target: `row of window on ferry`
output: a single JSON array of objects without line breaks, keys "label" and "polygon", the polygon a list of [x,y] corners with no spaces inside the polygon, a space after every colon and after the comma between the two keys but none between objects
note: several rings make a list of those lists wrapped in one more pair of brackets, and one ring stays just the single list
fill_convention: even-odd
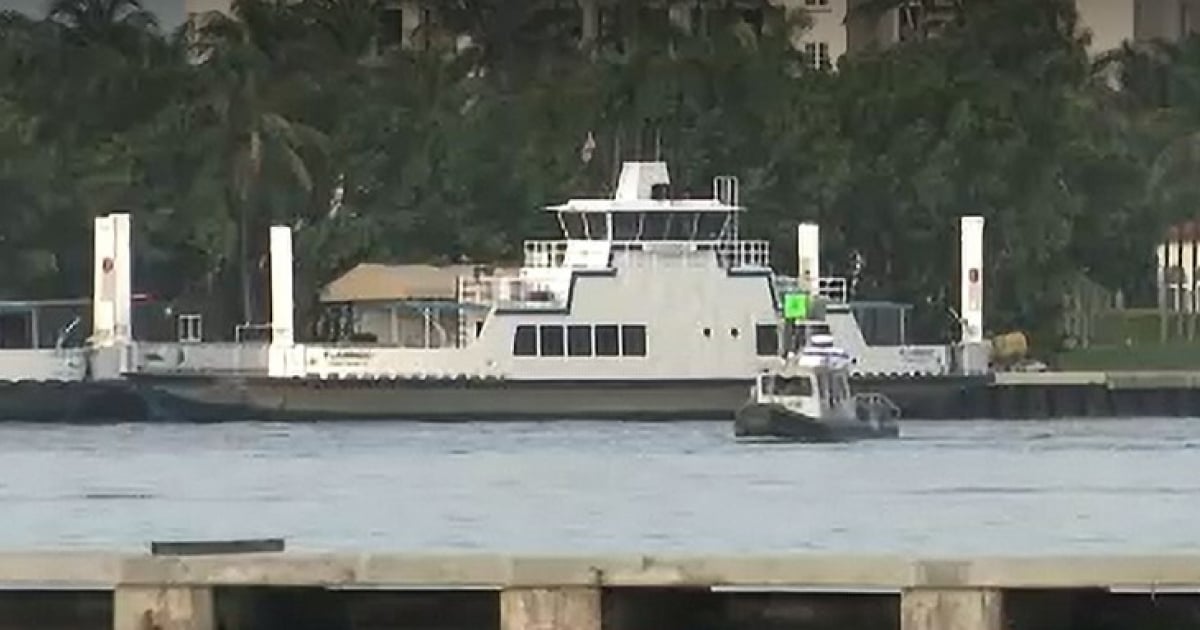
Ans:
[{"label": "row of window on ferry", "polygon": [[[579,357],[612,357],[623,356],[646,357],[646,327],[642,325],[609,325],[521,325],[516,328],[513,343],[513,355],[521,357],[545,356],[558,357],[564,356]],[[757,325],[755,331],[756,353],[760,356],[776,356],[779,351],[778,328],[774,325]],[[707,327],[702,330],[702,336],[708,339],[713,337],[713,330]],[[731,328],[730,334],[735,340],[739,335],[738,328]]]},{"label": "row of window on ferry", "polygon": [[619,356],[646,357],[646,327],[642,325],[610,325],[521,325],[516,328],[513,344],[513,355],[521,357],[544,356],[559,357],[563,356],[582,357],[615,357]]},{"label": "row of window on ferry", "polygon": [[565,238],[587,240],[648,241],[711,241],[733,236],[733,217],[727,212],[661,212],[564,212],[558,215]]}]

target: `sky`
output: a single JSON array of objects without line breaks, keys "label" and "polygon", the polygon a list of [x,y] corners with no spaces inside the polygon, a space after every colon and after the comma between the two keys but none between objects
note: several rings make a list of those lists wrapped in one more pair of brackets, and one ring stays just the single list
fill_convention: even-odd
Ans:
[{"label": "sky", "polygon": [[[163,30],[170,30],[181,24],[183,20],[184,10],[184,0],[142,0],[143,6],[156,14]],[[39,17],[43,15],[48,0],[0,0],[0,10],[18,10]]]}]

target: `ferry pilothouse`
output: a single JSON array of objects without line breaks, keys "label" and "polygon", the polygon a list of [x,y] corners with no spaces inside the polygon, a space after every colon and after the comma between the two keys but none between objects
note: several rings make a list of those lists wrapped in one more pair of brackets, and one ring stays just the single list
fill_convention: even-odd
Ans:
[{"label": "ferry pilothouse", "polygon": [[[510,277],[484,276],[459,279],[457,336],[448,348],[294,343],[291,233],[287,227],[271,228],[272,319],[270,344],[138,344],[134,367],[124,375],[138,387],[155,417],[187,420],[304,419],[730,419],[758,375],[782,367],[785,357],[813,334],[830,333],[850,355],[855,377],[874,372],[945,376],[949,369],[949,348],[869,344],[846,297],[845,282],[818,275],[816,225],[800,226],[798,278],[778,277],[769,266],[769,243],[740,237],[738,181],[730,176],[716,177],[710,199],[672,199],[667,164],[656,162],[625,163],[613,198],[574,199],[546,208],[561,225],[562,240],[526,242],[524,265]],[[790,312],[793,298],[800,298],[801,312]]]}]

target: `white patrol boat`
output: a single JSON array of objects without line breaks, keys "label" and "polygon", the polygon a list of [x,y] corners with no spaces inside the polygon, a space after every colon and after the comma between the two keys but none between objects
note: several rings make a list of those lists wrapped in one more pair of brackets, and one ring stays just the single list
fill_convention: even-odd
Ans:
[{"label": "white patrol boat", "polygon": [[818,442],[840,441],[856,439],[898,437],[898,408],[881,394],[852,394],[850,386],[850,357],[842,350],[834,346],[832,336],[819,334],[813,336],[798,356],[792,354],[781,369],[768,371],[757,376],[748,401],[735,413],[735,436],[740,437],[766,437]]}]

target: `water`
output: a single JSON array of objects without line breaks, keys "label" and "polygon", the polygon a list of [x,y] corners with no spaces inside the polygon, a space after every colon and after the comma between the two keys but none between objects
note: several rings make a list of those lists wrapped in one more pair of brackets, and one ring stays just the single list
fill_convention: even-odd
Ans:
[{"label": "water", "polygon": [[802,551],[936,554],[1115,553],[1200,551],[1193,525],[1200,519],[1200,420],[1145,420],[1130,421],[906,423],[903,440],[821,445],[735,443],[728,423],[642,424],[278,424],[74,426],[0,425],[0,548],[116,548],[142,551],[151,539],[283,536],[292,550],[447,550],[559,552],[757,552]]}]

